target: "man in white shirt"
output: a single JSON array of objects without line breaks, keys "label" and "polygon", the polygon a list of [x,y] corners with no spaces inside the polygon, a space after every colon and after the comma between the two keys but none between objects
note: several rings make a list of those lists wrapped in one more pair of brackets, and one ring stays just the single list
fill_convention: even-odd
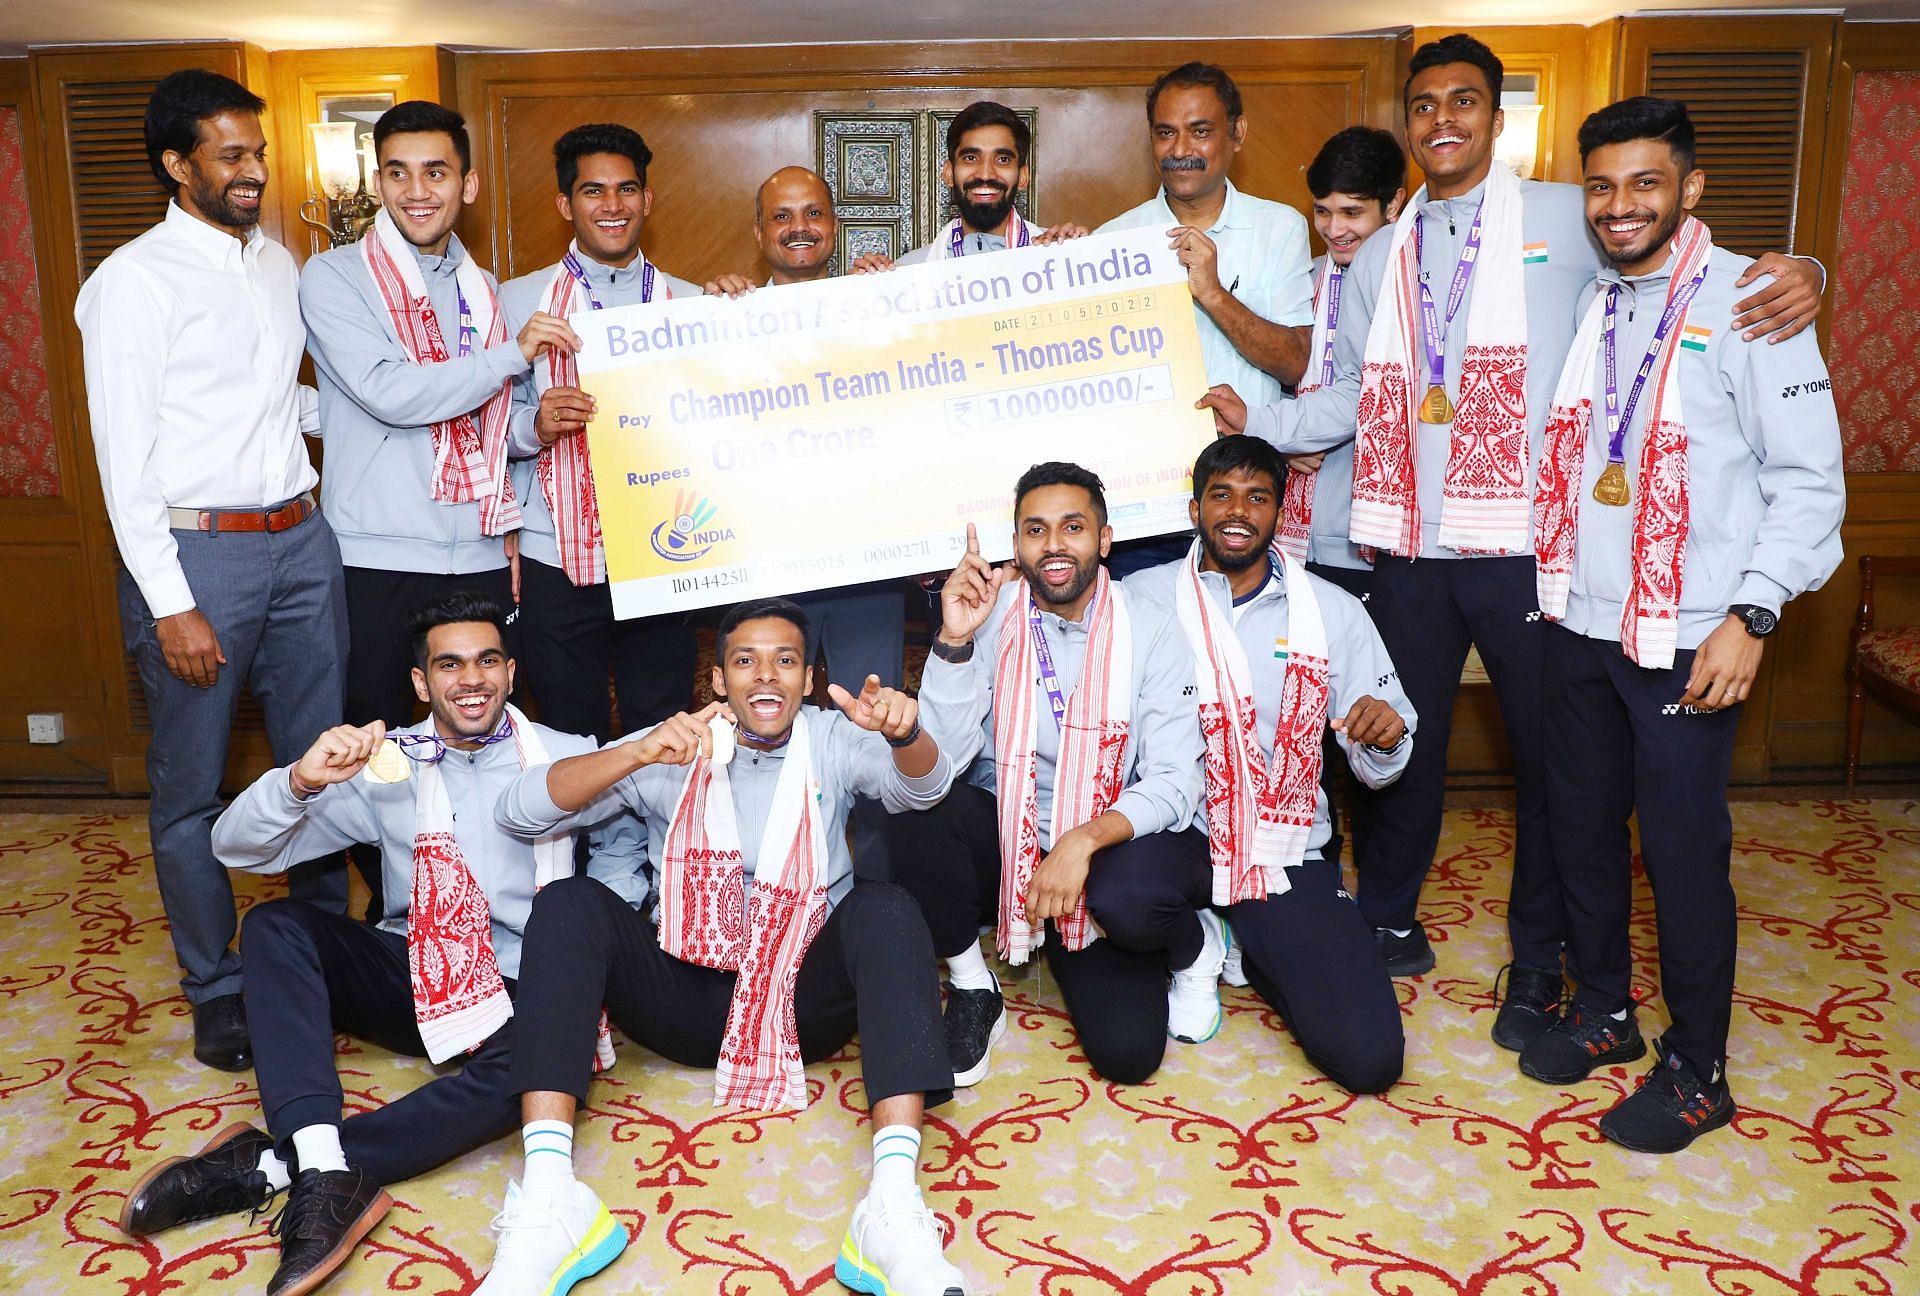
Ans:
[{"label": "man in white shirt", "polygon": [[[194,1022],[196,1058],[229,1071],[251,1067],[231,884],[209,846],[232,725],[242,687],[249,684],[263,707],[276,760],[291,762],[317,734],[340,721],[346,628],[340,550],[311,493],[317,479],[300,436],[318,426],[315,394],[296,379],[306,342],[297,299],[298,270],[288,252],[257,229],[268,172],[259,98],[229,78],[198,69],[177,72],[158,84],[146,110],[145,137],[150,166],[174,195],[161,222],[108,257],[83,287],[74,310],[83,339],[90,420],[107,508],[122,561],[119,594],[124,643],[136,660],[154,731],[147,758],[154,866]],[[346,878],[333,862],[317,861],[294,871],[292,894],[344,911]]]},{"label": "man in white shirt", "polygon": [[[1148,92],[1146,104],[1156,168],[1162,187],[1154,197],[1105,223],[1100,229],[1164,228],[1188,273],[1208,383],[1249,384],[1274,402],[1305,373],[1312,322],[1312,260],[1305,219],[1290,207],[1238,191],[1227,175],[1249,132],[1241,94],[1228,72],[1214,65],[1193,62],[1164,73]],[[1183,556],[1191,539],[1185,535],[1119,546],[1110,565],[1116,578]]]}]

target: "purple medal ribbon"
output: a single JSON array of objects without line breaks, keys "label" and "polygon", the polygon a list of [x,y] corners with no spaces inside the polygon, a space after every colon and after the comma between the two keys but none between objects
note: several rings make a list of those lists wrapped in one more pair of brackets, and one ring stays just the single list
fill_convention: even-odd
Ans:
[{"label": "purple medal ribbon", "polygon": [[[1010,214],[1010,220],[1017,232],[1017,241],[1008,241],[1006,245],[1010,247],[1025,247],[1030,245],[1030,237],[1027,227],[1016,211]],[[963,245],[966,232],[964,222],[956,219],[950,239],[950,257],[959,257],[963,255]]]},{"label": "purple medal ribbon", "polygon": [[[570,251],[563,257],[562,265],[575,281],[586,296],[592,310],[602,310],[603,305],[592,288],[583,266],[574,252]],[[651,301],[655,280],[655,269],[643,255],[641,259],[641,300],[643,304]]]},{"label": "purple medal ribbon", "polygon": [[[447,750],[447,740],[436,733],[411,734],[399,733],[388,736],[404,754],[417,763],[436,763],[443,759]],[[499,726],[494,733],[474,741],[483,748],[514,738],[514,729],[511,716],[503,714]],[[418,756],[409,748],[431,749]]]},{"label": "purple medal ribbon", "polygon": [[1624,405],[1619,402],[1616,361],[1616,328],[1618,284],[1609,285],[1604,312],[1604,369],[1605,373],[1609,463],[1623,465],[1625,433],[1631,424],[1634,410],[1669,335],[1703,283],[1706,270],[1704,266],[1670,297],[1659,321],[1651,344],[1639,368]]},{"label": "purple medal ribbon", "polygon": [[1337,331],[1342,288],[1345,267],[1334,263],[1330,269],[1325,289],[1328,295],[1324,349],[1320,385],[1324,387],[1331,387],[1335,381],[1334,346]]},{"label": "purple medal ribbon", "polygon": [[[1429,386],[1445,386],[1445,334],[1424,273],[1420,277],[1420,294],[1429,382]],[[1476,261],[1480,243],[1485,199],[1478,205],[1448,291],[1444,328],[1450,328],[1461,303]],[[1416,214],[1414,230],[1417,262],[1423,261],[1423,214]]]},{"label": "purple medal ribbon", "polygon": [[1043,687],[1047,692],[1051,711],[1055,720],[1057,729],[1063,728],[1066,705],[1043,629],[1041,614],[1037,605],[1029,602],[1028,611],[1029,630],[1035,647]]},{"label": "purple medal ribbon", "polygon": [[456,280],[456,292],[459,315],[458,355],[461,359],[470,356],[476,331],[475,322],[470,306]]}]

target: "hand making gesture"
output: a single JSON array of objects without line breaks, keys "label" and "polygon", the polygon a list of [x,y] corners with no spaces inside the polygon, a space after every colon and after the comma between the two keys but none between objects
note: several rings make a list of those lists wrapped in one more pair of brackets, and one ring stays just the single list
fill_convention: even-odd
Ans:
[{"label": "hand making gesture", "polygon": [[1011,563],[996,568],[982,557],[975,525],[968,522],[966,549],[941,592],[942,625],[938,637],[949,646],[957,648],[968,644],[991,613],[1002,587],[1017,576]]}]

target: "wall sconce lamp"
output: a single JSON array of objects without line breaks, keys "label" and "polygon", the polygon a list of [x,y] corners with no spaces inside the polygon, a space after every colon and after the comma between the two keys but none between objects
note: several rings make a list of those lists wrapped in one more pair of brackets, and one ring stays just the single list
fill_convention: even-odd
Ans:
[{"label": "wall sconce lamp", "polygon": [[1504,127],[1495,144],[1496,156],[1510,167],[1521,180],[1533,178],[1538,168],[1539,134],[1544,105],[1536,102],[1503,103]]},{"label": "wall sconce lamp", "polygon": [[357,242],[371,225],[378,210],[378,203],[368,194],[361,156],[356,143],[357,123],[350,121],[317,122],[310,125],[319,193],[311,193],[300,209],[301,220],[326,235],[332,248]]}]

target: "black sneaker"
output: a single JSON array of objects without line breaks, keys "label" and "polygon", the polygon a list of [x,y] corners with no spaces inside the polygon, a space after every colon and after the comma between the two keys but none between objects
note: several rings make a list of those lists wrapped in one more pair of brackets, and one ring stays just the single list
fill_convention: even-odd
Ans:
[{"label": "black sneaker", "polygon": [[1521,1054],[1518,1067],[1525,1074],[1544,1083],[1565,1084],[1584,1080],[1596,1067],[1635,1061],[1645,1056],[1648,1047],[1637,1025],[1637,1014],[1629,1008],[1624,1020],[1617,1020],[1605,1013],[1575,1006],[1571,1012],[1558,1016],[1549,1028],[1528,1042]]},{"label": "black sneaker", "polygon": [[[1519,1053],[1561,1018],[1564,981],[1560,970],[1537,968],[1511,963],[1504,966],[1496,978],[1495,995],[1499,1005],[1491,1036],[1496,1045]],[[1500,998],[1502,977],[1506,979],[1505,998]]]},{"label": "black sneaker", "polygon": [[281,1261],[267,1288],[268,1296],[305,1296],[329,1278],[392,1207],[392,1197],[362,1169],[350,1168],[344,1171],[304,1170],[293,1179],[287,1202],[269,1230],[280,1236]]},{"label": "black sneaker", "polygon": [[953,1068],[955,1088],[970,1087],[983,1080],[989,1071],[991,1048],[1005,1032],[1004,1000],[1000,990],[963,990],[949,986],[944,1015],[944,1024],[950,1061]]},{"label": "black sneaker", "polygon": [[1635,1090],[1601,1118],[1599,1129],[1607,1139],[1631,1150],[1650,1153],[1671,1153],[1685,1149],[1700,1135],[1730,1123],[1737,1111],[1724,1077],[1704,1081],[1684,1059],[1657,1043],[1660,1059]]},{"label": "black sneaker", "polygon": [[1422,926],[1417,921],[1406,936],[1397,936],[1387,928],[1376,928],[1374,934],[1387,965],[1390,976],[1398,978],[1421,975],[1431,971],[1436,966],[1436,958]]},{"label": "black sneaker", "polygon": [[193,1156],[168,1158],[148,1171],[127,1195],[120,1218],[120,1229],[131,1235],[147,1236],[183,1224],[231,1213],[264,1210],[276,1191],[257,1167],[262,1154],[273,1146],[270,1136],[251,1125],[240,1122],[221,1130]]}]

